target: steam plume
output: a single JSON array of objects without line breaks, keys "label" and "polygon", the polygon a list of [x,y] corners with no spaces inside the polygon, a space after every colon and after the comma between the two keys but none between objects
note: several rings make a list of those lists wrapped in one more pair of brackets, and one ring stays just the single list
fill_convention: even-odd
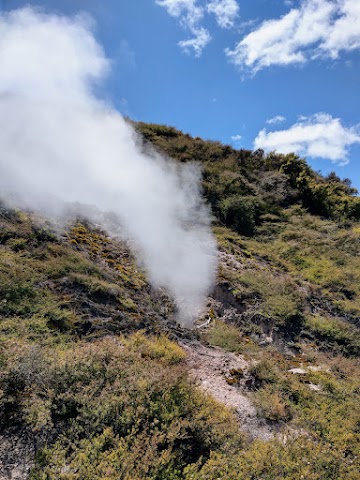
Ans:
[{"label": "steam plume", "polygon": [[166,287],[175,298],[183,322],[190,322],[203,308],[205,296],[212,284],[215,267],[215,244],[210,231],[208,213],[202,202],[200,192],[200,172],[194,165],[180,166],[154,152],[144,153],[135,132],[114,108],[97,97],[95,91],[96,87],[109,71],[109,63],[101,47],[95,40],[88,20],[81,17],[69,18],[47,14],[26,7],[0,16],[0,195],[17,199],[19,205],[48,213],[55,200],[62,203],[73,202],[94,206],[101,211],[114,213],[121,222],[123,232],[131,242],[153,285]]}]

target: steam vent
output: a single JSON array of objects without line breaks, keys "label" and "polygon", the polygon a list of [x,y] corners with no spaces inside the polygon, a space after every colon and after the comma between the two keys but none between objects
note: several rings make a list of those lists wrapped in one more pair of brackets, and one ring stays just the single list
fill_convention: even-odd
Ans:
[{"label": "steam vent", "polygon": [[144,2],[14,0],[0,3],[0,480],[360,480],[360,182],[359,72],[360,62],[360,4],[358,0],[305,0],[272,2],[233,0],[151,0]]}]

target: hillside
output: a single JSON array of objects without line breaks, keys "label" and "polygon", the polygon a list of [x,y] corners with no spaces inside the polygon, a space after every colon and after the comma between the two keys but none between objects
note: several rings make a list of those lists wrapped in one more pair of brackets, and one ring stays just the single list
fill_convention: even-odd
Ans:
[{"label": "hillside", "polygon": [[174,322],[174,304],[165,291],[152,289],[124,239],[111,237],[80,217],[62,229],[31,212],[19,211],[0,205],[0,479],[66,480],[283,479],[360,479],[360,365],[360,199],[348,180],[340,180],[335,174],[323,177],[296,156],[237,150],[219,143],[193,138],[171,127],[136,123],[145,150],[154,148],[181,162],[194,161],[202,164],[204,195],[213,210],[213,229],[219,246],[219,270],[216,284],[208,300],[207,310],[194,329],[183,328]]}]

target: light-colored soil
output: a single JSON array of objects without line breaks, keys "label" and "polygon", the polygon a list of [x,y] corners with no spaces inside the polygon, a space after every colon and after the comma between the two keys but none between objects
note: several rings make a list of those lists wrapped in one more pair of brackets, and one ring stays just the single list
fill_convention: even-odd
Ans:
[{"label": "light-colored soil", "polygon": [[280,427],[279,425],[271,425],[264,420],[258,417],[256,409],[243,388],[237,384],[231,385],[227,382],[233,378],[230,372],[235,371],[241,371],[246,372],[249,365],[247,361],[241,356],[223,350],[217,347],[207,347],[198,342],[181,343],[181,345],[187,353],[187,364],[189,368],[190,374],[196,381],[202,389],[218,401],[235,410],[239,418],[240,428],[252,438],[260,438],[264,440],[270,440],[275,436]]}]

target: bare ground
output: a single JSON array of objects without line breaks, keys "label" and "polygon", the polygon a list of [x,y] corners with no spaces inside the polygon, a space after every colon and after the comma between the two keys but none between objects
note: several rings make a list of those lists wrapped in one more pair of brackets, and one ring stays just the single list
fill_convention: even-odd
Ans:
[{"label": "bare ground", "polygon": [[27,478],[33,464],[33,460],[35,451],[32,441],[25,433],[14,429],[0,435],[0,480],[23,480]]},{"label": "bare ground", "polygon": [[183,342],[181,345],[187,353],[187,364],[190,370],[190,374],[196,381],[202,389],[224,405],[235,410],[239,418],[240,428],[252,438],[259,438],[265,440],[269,440],[273,439],[280,429],[280,424],[271,424],[258,417],[256,409],[246,393],[245,389],[238,384],[232,384],[234,372],[246,372],[248,368],[249,364],[242,356],[227,352],[218,347],[207,347],[198,342]]}]

